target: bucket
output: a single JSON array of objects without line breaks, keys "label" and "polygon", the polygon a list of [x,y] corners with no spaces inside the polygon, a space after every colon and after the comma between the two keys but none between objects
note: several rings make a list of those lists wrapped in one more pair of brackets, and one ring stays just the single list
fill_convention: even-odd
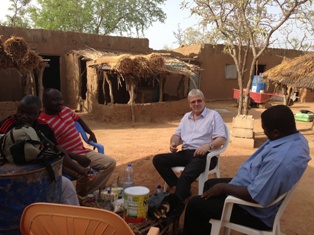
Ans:
[{"label": "bucket", "polygon": [[267,87],[266,88],[266,83],[264,83],[264,81],[261,75],[255,75],[253,78],[253,80],[251,90],[252,92],[256,92],[265,91]]},{"label": "bucket", "polygon": [[35,202],[45,202],[60,203],[61,199],[62,173],[62,159],[49,160],[55,174],[56,182],[52,181],[49,176],[47,169],[40,164],[34,164],[19,166],[8,163],[0,167],[0,235],[14,235],[21,234],[19,228],[21,215],[25,207]]},{"label": "bucket", "polygon": [[148,206],[149,190],[148,188],[140,186],[136,186],[134,187],[130,187],[125,189],[124,192],[124,218],[127,223],[141,223],[146,221],[147,219]]}]

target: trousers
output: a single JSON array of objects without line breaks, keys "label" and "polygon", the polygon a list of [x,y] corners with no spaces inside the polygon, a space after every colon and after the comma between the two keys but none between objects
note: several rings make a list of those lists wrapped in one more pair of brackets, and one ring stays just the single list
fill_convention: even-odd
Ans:
[{"label": "trousers", "polygon": [[89,180],[88,176],[82,175],[80,175],[76,172],[68,168],[64,167],[63,168],[64,172],[77,178],[76,189],[78,195],[81,196],[85,196],[92,193],[100,188],[105,188],[106,184],[114,170],[116,166],[116,160],[109,156],[93,151],[91,151],[85,154],[91,161],[90,166],[99,170],[92,181]]},{"label": "trousers", "polygon": [[[153,159],[153,163],[156,169],[164,180],[165,180],[169,187],[176,186],[175,194],[183,201],[187,198],[190,193],[191,183],[197,179],[202,172],[204,172],[206,164],[206,155],[193,157],[195,150],[184,150],[174,153],[168,153],[155,155]],[[171,168],[176,166],[184,166],[185,168],[179,177],[173,172]],[[217,159],[215,156],[212,160],[210,168],[212,169],[217,164]]]},{"label": "trousers", "polygon": [[[190,199],[186,208],[184,222],[184,228],[183,235],[206,235],[210,234],[211,229],[211,225],[209,222],[210,219],[220,219],[221,217],[225,199],[226,199],[227,195],[222,195],[222,196],[210,198],[206,200],[200,196],[196,196]],[[262,230],[272,230],[268,226],[263,223],[260,219],[253,216],[246,211],[238,205],[234,205],[233,210],[231,216],[231,221],[235,223],[254,228]],[[205,182],[204,187],[204,192],[208,189],[214,185],[218,183],[226,183],[230,182],[231,178],[219,178],[217,179],[210,179]]]}]

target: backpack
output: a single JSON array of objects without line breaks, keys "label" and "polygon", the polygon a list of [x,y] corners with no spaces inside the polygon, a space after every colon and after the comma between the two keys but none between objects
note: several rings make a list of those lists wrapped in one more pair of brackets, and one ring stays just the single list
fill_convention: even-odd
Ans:
[{"label": "backpack", "polygon": [[48,160],[56,158],[62,155],[56,151],[55,146],[49,139],[45,137],[43,133],[39,131],[37,132],[34,128],[27,124],[22,124],[24,125],[14,127],[1,138],[1,155],[7,162],[16,164],[17,165],[22,165],[34,163],[40,163],[44,165],[47,169],[53,180],[55,181],[51,166]]},{"label": "backpack", "polygon": [[15,127],[5,134],[2,141],[2,149],[3,157],[10,163],[14,163],[18,165],[22,165],[37,159],[41,152],[42,148],[41,140],[40,139],[36,132],[30,125],[26,125]]}]

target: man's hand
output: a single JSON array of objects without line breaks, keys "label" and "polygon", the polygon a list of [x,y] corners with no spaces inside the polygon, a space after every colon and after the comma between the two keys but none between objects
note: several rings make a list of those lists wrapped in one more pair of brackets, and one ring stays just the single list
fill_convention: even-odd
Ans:
[{"label": "man's hand", "polygon": [[224,189],[224,188],[226,184],[224,183],[220,183],[216,184],[210,188],[200,196],[206,200],[213,197],[217,197],[223,194],[225,194]]},{"label": "man's hand", "polygon": [[199,155],[202,156],[207,154],[209,150],[210,146],[209,148],[209,144],[206,144],[196,149],[194,153],[194,157],[199,156]]},{"label": "man's hand", "polygon": [[88,142],[92,141],[96,143],[97,143],[97,140],[95,135],[92,131],[89,136]]},{"label": "man's hand", "polygon": [[84,167],[86,168],[82,167],[81,167],[79,168],[78,168],[77,172],[79,175],[83,175],[87,176],[90,171],[90,167]]},{"label": "man's hand", "polygon": [[173,142],[171,142],[170,146],[170,150],[173,154],[174,153],[178,151],[178,149],[177,145]]}]

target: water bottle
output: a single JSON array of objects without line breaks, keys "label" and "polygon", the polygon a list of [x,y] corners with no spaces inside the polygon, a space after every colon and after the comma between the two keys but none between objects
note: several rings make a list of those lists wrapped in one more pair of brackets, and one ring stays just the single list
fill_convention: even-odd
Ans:
[{"label": "water bottle", "polygon": [[134,182],[133,184],[133,176],[134,172],[132,166],[132,165],[130,162],[126,168],[125,168],[124,172],[123,189],[124,190],[129,187],[133,186]]},{"label": "water bottle", "polygon": [[158,184],[155,194],[158,195],[158,194],[162,194],[162,191],[161,186],[162,185]]}]

